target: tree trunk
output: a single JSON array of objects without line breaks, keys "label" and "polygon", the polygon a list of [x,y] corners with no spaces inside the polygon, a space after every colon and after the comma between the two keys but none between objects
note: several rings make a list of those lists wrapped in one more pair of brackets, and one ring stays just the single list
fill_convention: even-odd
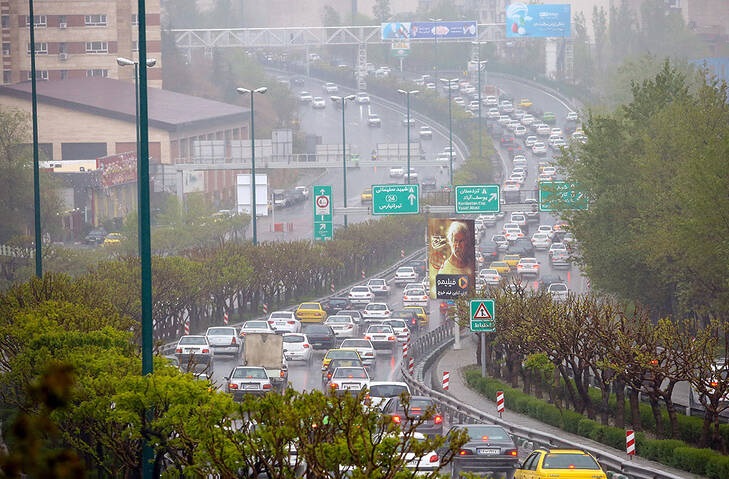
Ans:
[{"label": "tree trunk", "polygon": [[635,431],[642,431],[642,423],[640,414],[639,403],[638,391],[631,387],[629,391],[629,397],[631,413],[631,422]]},{"label": "tree trunk", "polygon": [[621,428],[625,428],[625,384],[620,380],[615,380],[614,385],[616,398],[615,423],[615,427]]},{"label": "tree trunk", "polygon": [[649,401],[653,416],[655,421],[656,426],[656,433],[659,438],[665,438],[665,433],[662,415],[660,409],[658,398],[655,394],[649,394]]}]

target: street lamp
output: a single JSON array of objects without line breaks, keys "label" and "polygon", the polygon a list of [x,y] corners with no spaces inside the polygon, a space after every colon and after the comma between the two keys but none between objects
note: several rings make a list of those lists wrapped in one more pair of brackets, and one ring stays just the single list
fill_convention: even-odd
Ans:
[{"label": "street lamp", "polygon": [[452,114],[452,86],[455,81],[456,84],[459,80],[457,77],[452,79],[439,79],[443,82],[447,84],[448,92],[448,102],[449,124],[449,138],[450,172],[450,185],[452,190],[454,188],[453,181],[453,159],[454,155],[453,146],[453,141]]},{"label": "street lamp", "polygon": [[349,95],[347,96],[330,96],[331,100],[336,103],[341,103],[342,117],[342,133],[343,177],[343,189],[344,207],[345,211],[344,216],[344,227],[347,228],[347,216],[346,212],[347,204],[347,183],[346,176],[347,166],[346,161],[347,157],[346,152],[346,132],[345,113],[346,101],[353,101],[356,99],[356,95]]},{"label": "street lamp", "polygon": [[410,133],[411,129],[410,118],[410,96],[419,93],[419,90],[414,90],[406,91],[401,89],[397,89],[398,93],[406,96],[406,107],[407,115],[406,119],[407,123],[407,168],[406,172],[407,176],[407,184],[410,184],[410,163],[411,159],[410,142]]},{"label": "street lamp", "polygon": [[[119,57],[115,60],[120,67],[133,66],[134,68],[135,96],[135,116],[136,138],[136,155],[139,160],[139,151],[140,147],[139,143],[140,139],[139,110],[139,75],[138,62],[123,57]],[[151,58],[146,60],[146,65],[151,68],[156,65],[156,59]]]},{"label": "street lamp", "polygon": [[435,76],[436,82],[439,77],[438,56],[438,47],[437,49],[438,41],[437,43],[438,37],[438,23],[442,21],[442,18],[429,18],[430,21],[435,23],[434,32],[434,54],[435,58],[434,60]]},{"label": "street lamp", "polygon": [[255,165],[255,140],[254,117],[254,93],[263,94],[267,92],[267,87],[261,87],[254,89],[239,88],[235,88],[237,93],[243,95],[250,94],[250,127],[251,149],[251,191],[252,197],[251,201],[252,215],[252,239],[253,245],[257,245],[257,224],[256,201],[256,188]]}]

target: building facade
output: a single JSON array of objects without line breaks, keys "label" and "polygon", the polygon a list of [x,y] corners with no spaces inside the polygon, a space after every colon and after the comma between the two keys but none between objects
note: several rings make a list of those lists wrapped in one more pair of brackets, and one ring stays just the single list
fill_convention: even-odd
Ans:
[{"label": "building facade", "polygon": [[[37,79],[58,80],[98,77],[133,80],[134,69],[119,66],[116,61],[117,56],[137,61],[138,57],[138,20],[136,0],[91,0],[87,1],[33,0]],[[29,0],[0,0],[0,26],[2,38],[2,84],[11,84],[30,80],[30,37],[28,9]],[[147,57],[157,59],[157,66],[161,67],[161,32],[159,0],[146,0]],[[148,77],[149,86],[162,87],[162,71],[158,68],[149,70]]]}]

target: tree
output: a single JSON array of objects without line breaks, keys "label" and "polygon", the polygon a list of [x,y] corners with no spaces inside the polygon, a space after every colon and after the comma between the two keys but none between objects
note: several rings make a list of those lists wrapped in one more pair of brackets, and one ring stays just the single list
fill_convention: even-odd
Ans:
[{"label": "tree", "polygon": [[372,8],[375,19],[378,23],[384,23],[388,21],[391,17],[391,9],[390,0],[376,0],[376,1]]}]

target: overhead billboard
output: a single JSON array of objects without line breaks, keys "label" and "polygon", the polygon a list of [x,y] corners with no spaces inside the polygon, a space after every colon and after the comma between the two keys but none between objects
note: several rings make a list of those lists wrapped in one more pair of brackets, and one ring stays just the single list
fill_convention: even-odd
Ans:
[{"label": "overhead billboard", "polygon": [[569,4],[557,4],[543,5],[519,3],[513,3],[506,8],[506,38],[522,38],[526,37],[537,38],[571,38],[571,10]]},{"label": "overhead billboard", "polygon": [[407,40],[422,40],[447,39],[476,39],[478,30],[476,21],[443,21],[439,22],[394,22],[381,24],[381,40],[394,40],[398,41]]},{"label": "overhead billboard", "polygon": [[475,236],[474,219],[455,219],[429,218],[428,223],[428,277],[430,288],[429,294],[432,299],[453,299],[466,294],[475,287]]}]

